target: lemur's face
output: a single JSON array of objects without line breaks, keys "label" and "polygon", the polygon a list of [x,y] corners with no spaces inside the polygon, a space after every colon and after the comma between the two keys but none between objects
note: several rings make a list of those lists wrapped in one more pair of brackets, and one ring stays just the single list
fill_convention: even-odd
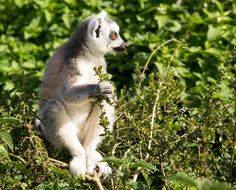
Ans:
[{"label": "lemur's face", "polygon": [[92,48],[97,51],[101,51],[103,53],[107,53],[113,51],[117,51],[119,52],[124,51],[128,48],[127,47],[125,43],[119,34],[119,26],[105,15],[107,14],[103,10],[101,13],[92,18],[92,19],[88,26],[88,35],[93,36],[90,40],[90,48]]}]

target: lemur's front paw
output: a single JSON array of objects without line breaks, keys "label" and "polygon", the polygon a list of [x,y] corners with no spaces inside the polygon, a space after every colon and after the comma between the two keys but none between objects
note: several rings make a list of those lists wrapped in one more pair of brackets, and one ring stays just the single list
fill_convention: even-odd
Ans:
[{"label": "lemur's front paw", "polygon": [[70,166],[69,167],[71,175],[74,176],[84,175],[86,172],[86,161],[85,157],[74,157],[70,163]]},{"label": "lemur's front paw", "polygon": [[107,81],[103,81],[98,84],[99,85],[98,90],[100,95],[106,97],[106,98],[110,98],[112,95],[114,91],[114,88],[112,84],[111,84]]}]

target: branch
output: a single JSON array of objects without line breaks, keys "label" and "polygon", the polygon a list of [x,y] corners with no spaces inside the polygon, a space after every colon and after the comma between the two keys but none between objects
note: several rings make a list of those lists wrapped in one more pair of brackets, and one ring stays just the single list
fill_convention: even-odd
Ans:
[{"label": "branch", "polygon": [[136,182],[139,175],[142,171],[142,168],[140,167],[139,166],[136,170],[135,175],[133,177],[133,182]]},{"label": "branch", "polygon": [[[86,175],[87,180],[94,182],[98,190],[104,190],[104,189],[102,185],[97,172],[96,171],[95,169],[94,172],[93,177],[87,176]],[[88,178],[89,177],[91,178]]]},{"label": "branch", "polygon": [[138,86],[138,90],[141,86],[141,84],[144,78],[144,74],[147,69],[149,63],[152,58],[157,51],[158,50],[163,46],[171,42],[172,41],[177,41],[177,40],[173,38],[173,39],[168,40],[157,47],[151,54],[145,65],[143,70],[141,74],[141,78],[139,83]]},{"label": "branch", "polygon": [[66,163],[52,158],[48,158],[50,162],[52,162],[56,165],[63,168],[69,168],[69,165]]},{"label": "branch", "polygon": [[[153,139],[153,135],[154,123],[156,114],[157,104],[159,99],[159,95],[160,91],[158,90],[156,94],[155,102],[153,107],[151,120],[150,129],[149,138],[148,145],[148,149],[150,152],[151,148],[151,144]],[[146,156],[146,160],[147,160],[149,156],[149,152],[147,152]]]}]

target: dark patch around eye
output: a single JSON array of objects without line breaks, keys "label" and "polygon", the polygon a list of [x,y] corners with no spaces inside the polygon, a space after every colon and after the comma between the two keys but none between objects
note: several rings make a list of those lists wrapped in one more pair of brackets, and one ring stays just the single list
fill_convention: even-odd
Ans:
[{"label": "dark patch around eye", "polygon": [[115,32],[111,32],[110,35],[110,39],[112,40],[116,40],[118,36],[119,35]]},{"label": "dark patch around eye", "polygon": [[100,28],[101,28],[100,24],[96,30],[95,31],[97,39],[98,38],[100,33]]}]

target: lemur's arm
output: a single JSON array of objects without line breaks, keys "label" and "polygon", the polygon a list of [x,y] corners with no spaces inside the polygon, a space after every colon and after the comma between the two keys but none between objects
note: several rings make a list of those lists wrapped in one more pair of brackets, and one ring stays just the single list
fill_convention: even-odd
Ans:
[{"label": "lemur's arm", "polygon": [[104,81],[97,84],[89,84],[79,85],[71,87],[65,87],[62,92],[63,99],[67,102],[72,102],[81,101],[87,98],[92,97],[99,97],[97,96],[104,97],[109,97],[107,96],[113,93],[113,86],[108,82]]},{"label": "lemur's arm", "polygon": [[61,97],[64,101],[68,102],[72,102],[81,101],[87,98],[100,96],[101,97],[108,97],[113,93],[114,89],[112,85],[108,82],[107,81],[103,81],[96,83],[92,84],[90,80],[94,80],[93,78],[89,79],[87,72],[92,72],[88,75],[94,76],[93,72],[95,71],[89,69],[84,71],[84,68],[79,68],[79,63],[74,59],[68,61],[64,68],[64,70],[61,74],[61,80],[62,78],[61,87]]}]

